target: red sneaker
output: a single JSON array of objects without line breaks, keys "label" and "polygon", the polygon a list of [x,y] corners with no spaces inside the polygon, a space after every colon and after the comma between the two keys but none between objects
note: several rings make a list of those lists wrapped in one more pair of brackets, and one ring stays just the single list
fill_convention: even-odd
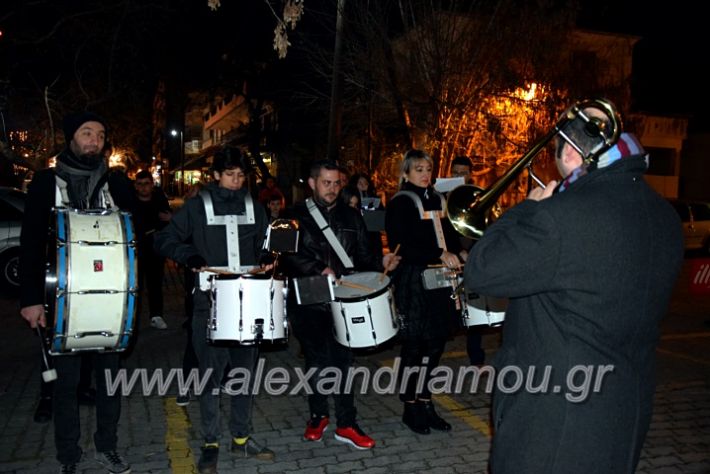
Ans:
[{"label": "red sneaker", "polygon": [[319,417],[315,416],[310,419],[308,423],[304,434],[303,439],[309,441],[321,441],[323,434],[326,430],[329,423],[329,418],[326,416]]},{"label": "red sneaker", "polygon": [[337,428],[335,434],[335,439],[342,442],[348,443],[357,449],[365,450],[373,448],[376,444],[374,440],[364,433],[356,423],[351,426]]}]

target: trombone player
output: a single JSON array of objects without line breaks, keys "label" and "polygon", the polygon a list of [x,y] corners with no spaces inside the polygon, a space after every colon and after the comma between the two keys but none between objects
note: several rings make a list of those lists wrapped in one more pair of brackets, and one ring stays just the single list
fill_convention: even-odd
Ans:
[{"label": "trombone player", "polygon": [[[678,217],[668,203],[644,182],[648,156],[633,135],[623,132],[613,105],[602,98],[569,108],[548,139],[555,138],[555,160],[561,179],[533,189],[525,200],[508,211],[489,228],[473,248],[465,266],[465,288],[486,295],[511,298],[503,330],[503,343],[493,362],[498,375],[492,413],[494,434],[490,462],[491,473],[633,473],[651,420],[655,380],[655,348],[659,336],[658,323],[665,313],[683,258],[683,241]],[[524,378],[522,385],[516,384],[517,374]]]}]

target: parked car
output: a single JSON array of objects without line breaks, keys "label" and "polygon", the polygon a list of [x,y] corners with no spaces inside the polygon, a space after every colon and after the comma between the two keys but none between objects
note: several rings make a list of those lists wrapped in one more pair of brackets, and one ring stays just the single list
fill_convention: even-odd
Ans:
[{"label": "parked car", "polygon": [[20,235],[26,195],[21,191],[17,189],[9,187],[0,187],[0,285],[6,289],[15,290],[19,288],[18,268],[20,244]]},{"label": "parked car", "polygon": [[681,218],[683,229],[686,250],[700,250],[710,254],[710,203],[675,199],[669,200]]}]

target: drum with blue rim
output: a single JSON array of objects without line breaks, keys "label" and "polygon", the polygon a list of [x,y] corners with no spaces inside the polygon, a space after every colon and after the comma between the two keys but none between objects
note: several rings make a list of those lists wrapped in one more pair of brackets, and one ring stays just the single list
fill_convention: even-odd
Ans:
[{"label": "drum with blue rim", "polygon": [[123,351],[128,347],[135,322],[138,287],[135,237],[130,213],[120,211],[57,209],[54,213],[50,229],[51,234],[48,265],[45,283],[48,314],[52,323],[49,352],[56,355],[84,351]]}]

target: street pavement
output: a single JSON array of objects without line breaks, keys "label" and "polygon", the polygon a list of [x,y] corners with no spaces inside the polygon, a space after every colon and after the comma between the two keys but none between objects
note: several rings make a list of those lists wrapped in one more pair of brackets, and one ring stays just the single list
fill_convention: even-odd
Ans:
[{"label": "street pavement", "polygon": [[[223,473],[344,473],[348,472],[467,473],[486,472],[491,433],[489,427],[490,397],[481,382],[478,392],[448,393],[435,396],[440,414],[454,426],[450,433],[434,432],[427,436],[414,434],[401,423],[402,406],[396,394],[374,394],[374,381],[366,394],[355,395],[360,426],[378,441],[374,450],[358,451],[333,439],[334,422],[320,444],[301,440],[308,414],[306,398],[302,390],[296,395],[267,393],[264,383],[255,400],[252,436],[276,452],[275,461],[267,462],[239,458],[228,452],[228,403],[222,403],[223,436],[218,469]],[[653,419],[637,473],[710,473],[710,295],[691,295],[688,290],[689,265],[687,260],[667,316],[662,324],[662,336],[658,350],[658,382]],[[0,317],[3,322],[0,343],[0,472],[21,474],[57,472],[52,423],[38,424],[32,419],[40,388],[39,341],[20,318],[17,300],[8,294],[0,299]],[[176,384],[172,384],[164,397],[156,392],[144,396],[138,388],[123,398],[122,415],[119,427],[119,449],[130,463],[134,473],[195,473],[200,444],[198,401],[193,400],[185,409],[175,406]],[[167,330],[152,329],[143,317],[136,348],[123,362],[128,372],[143,367],[152,375],[155,369],[181,368],[184,340],[181,274],[169,265],[165,285]],[[295,369],[304,365],[294,336],[285,344],[263,344],[264,372],[276,367],[287,368],[292,377],[289,391],[296,385]],[[82,447],[85,453],[79,473],[105,472],[93,459],[92,435],[96,421],[93,407],[81,407]],[[371,373],[392,365],[400,349],[393,341],[376,350],[359,350],[356,359],[356,367],[369,369]],[[449,341],[442,363],[456,372],[468,363],[465,351],[465,335],[459,333]],[[500,343],[500,328],[485,329],[483,341],[488,358],[494,354]],[[380,386],[386,385],[386,375],[380,379]]]}]

